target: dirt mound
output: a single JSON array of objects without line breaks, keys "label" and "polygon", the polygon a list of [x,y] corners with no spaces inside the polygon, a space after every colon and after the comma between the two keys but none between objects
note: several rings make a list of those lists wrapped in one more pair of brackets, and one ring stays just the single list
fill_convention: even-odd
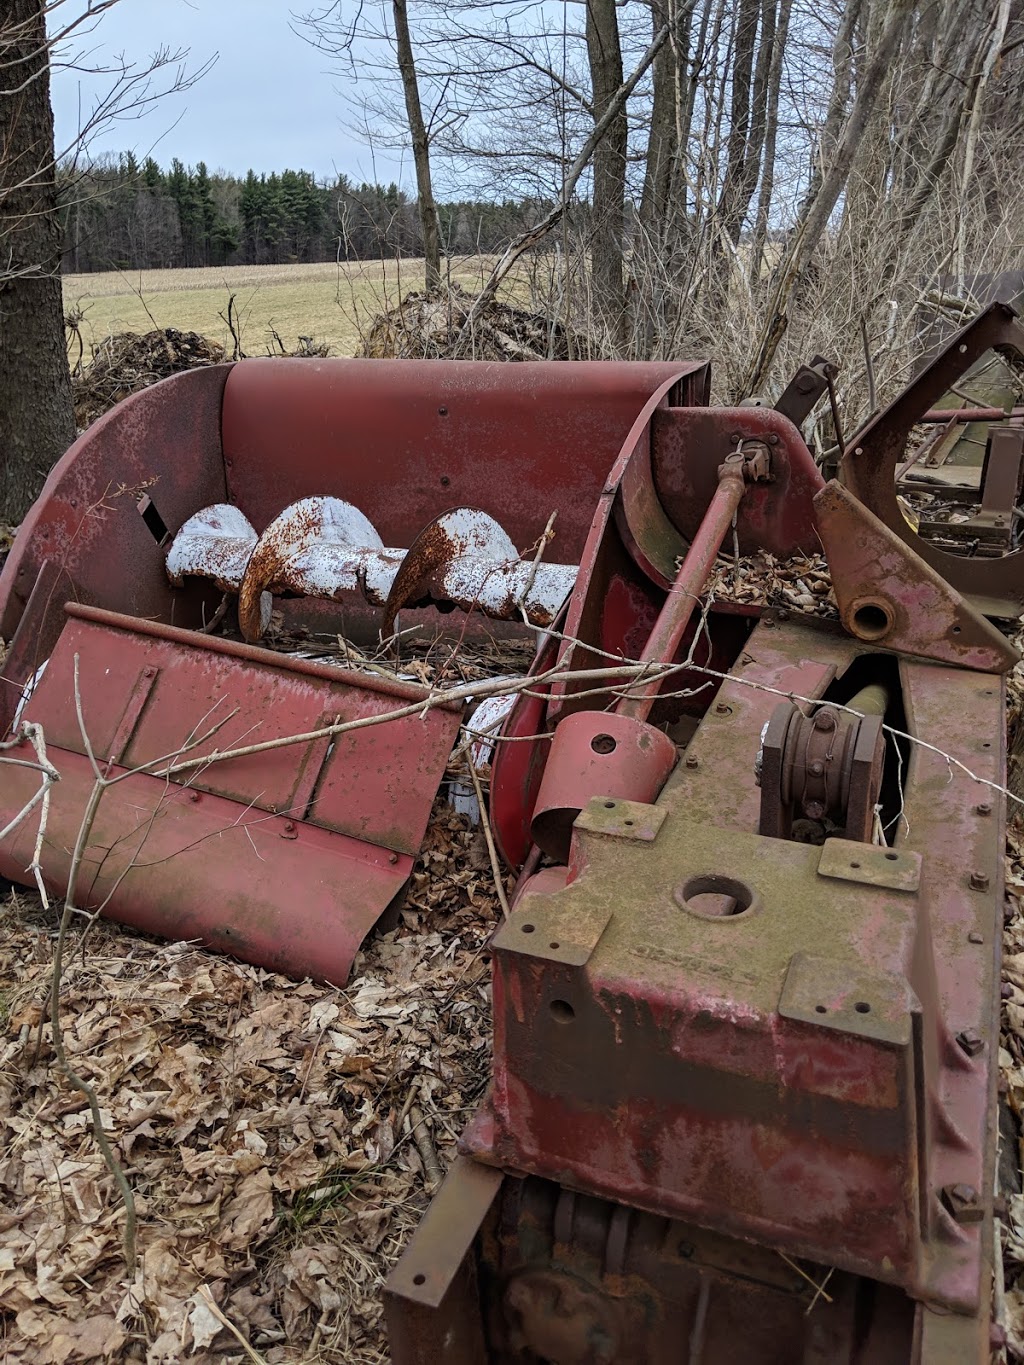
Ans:
[{"label": "dirt mound", "polygon": [[376,317],[365,336],[360,354],[367,358],[430,358],[527,361],[570,358],[565,328],[548,318],[492,299],[469,324],[469,318],[476,296],[455,285],[438,290],[410,292],[400,304]]},{"label": "dirt mound", "polygon": [[92,362],[72,378],[74,407],[77,426],[82,430],[121,400],[157,381],[184,370],[221,363],[226,359],[223,347],[197,333],[168,328],[153,330],[143,335],[122,333],[110,336],[94,349]]}]

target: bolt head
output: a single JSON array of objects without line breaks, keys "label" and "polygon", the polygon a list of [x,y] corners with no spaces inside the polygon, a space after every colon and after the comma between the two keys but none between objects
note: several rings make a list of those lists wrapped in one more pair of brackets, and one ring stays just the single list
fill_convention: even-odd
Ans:
[{"label": "bolt head", "polygon": [[685,759],[685,766],[689,769],[695,769],[699,767],[699,760],[696,755],[688,754]]},{"label": "bolt head", "polygon": [[721,715],[727,715],[732,714],[732,708],[727,703],[719,701],[715,706],[715,713]]},{"label": "bolt head", "polygon": [[956,1042],[963,1052],[972,1057],[977,1055],[984,1049],[984,1041],[977,1030],[968,1028],[956,1034]]},{"label": "bolt head", "polygon": [[991,803],[987,802],[983,802],[978,804],[975,808],[977,814],[982,815],[987,815],[991,814],[993,808]]},{"label": "bolt head", "polygon": [[984,944],[984,935],[977,931],[971,931],[968,935],[968,942],[974,944]]},{"label": "bolt head", "polygon": [[973,871],[970,875],[969,882],[970,888],[977,891],[982,891],[988,889],[990,882],[988,874],[978,871]]},{"label": "bolt head", "polygon": [[287,821],[284,827],[285,831],[290,833],[295,830],[295,824],[291,821]]}]

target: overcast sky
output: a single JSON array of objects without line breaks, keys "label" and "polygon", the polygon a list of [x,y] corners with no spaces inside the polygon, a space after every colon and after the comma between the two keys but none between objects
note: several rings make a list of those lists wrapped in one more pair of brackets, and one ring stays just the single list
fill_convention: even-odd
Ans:
[{"label": "overcast sky", "polygon": [[[143,119],[118,122],[105,129],[89,148],[92,155],[133,150],[140,159],[151,153],[164,168],[176,156],[189,166],[204,159],[211,171],[222,169],[242,175],[250,166],[259,173],[302,168],[324,177],[340,171],[359,181],[409,180],[401,165],[378,152],[375,160],[348,126],[343,94],[345,76],[329,69],[327,59],[291,30],[291,10],[314,9],[314,1],[290,3],[286,0],[120,0],[78,45],[88,50],[87,64],[94,67],[123,53],[126,61],[142,63],[158,47],[191,48],[190,66],[198,67],[217,53],[215,67],[189,92],[169,96]],[[57,69],[52,84],[58,152],[69,146],[77,131],[81,114],[110,83],[110,77],[92,77],[80,71]]]}]

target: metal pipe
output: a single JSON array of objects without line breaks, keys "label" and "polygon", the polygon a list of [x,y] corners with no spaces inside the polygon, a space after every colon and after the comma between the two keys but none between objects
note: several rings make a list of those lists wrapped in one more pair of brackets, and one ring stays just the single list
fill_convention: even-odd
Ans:
[{"label": "metal pipe", "polygon": [[[670,663],[675,655],[698,600],[699,594],[705,585],[746,489],[742,459],[726,461],[719,469],[719,483],[708,509],[690,546],[652,630],[639,662],[654,664]],[[661,678],[635,685],[619,702],[616,708],[617,714],[645,721],[661,686]]]},{"label": "metal pipe", "polygon": [[1008,410],[996,407],[982,407],[951,409],[929,409],[917,420],[919,424],[941,424],[951,422],[959,424],[999,421],[1024,416],[1024,408],[1019,406]]},{"label": "metal pipe", "polygon": [[889,692],[883,684],[873,683],[864,687],[845,704],[848,709],[863,715],[878,716],[884,716],[889,703]]}]

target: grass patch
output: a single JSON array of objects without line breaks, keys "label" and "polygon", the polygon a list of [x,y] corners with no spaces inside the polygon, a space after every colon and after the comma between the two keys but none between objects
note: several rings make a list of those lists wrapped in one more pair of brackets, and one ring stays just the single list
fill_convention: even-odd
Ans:
[{"label": "grass patch", "polygon": [[[245,353],[258,356],[273,348],[272,328],[292,350],[300,335],[329,344],[333,355],[353,355],[370,320],[385,308],[394,306],[407,291],[424,287],[423,260],[260,266],[240,266],[66,275],[63,280],[65,309],[78,305],[85,313],[81,328],[88,361],[90,348],[112,333],[129,331],[143,333],[155,327],[194,331],[223,344],[231,354],[232,338],[221,313],[226,315],[229,296],[234,293]],[[468,289],[479,288],[492,264],[491,258],[475,256],[451,261],[450,278]],[[77,358],[77,345],[72,345],[72,359]]]}]

